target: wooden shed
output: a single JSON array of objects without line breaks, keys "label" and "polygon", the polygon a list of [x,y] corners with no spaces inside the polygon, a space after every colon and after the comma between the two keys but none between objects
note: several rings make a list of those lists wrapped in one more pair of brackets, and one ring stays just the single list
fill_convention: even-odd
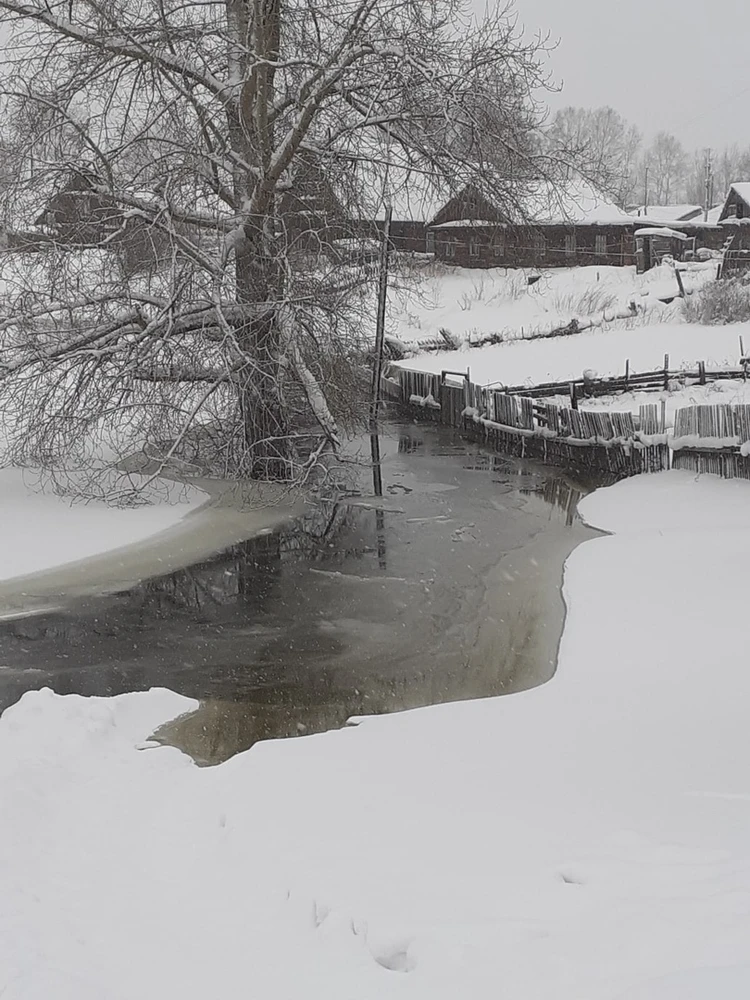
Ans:
[{"label": "wooden shed", "polygon": [[638,229],[634,232],[636,264],[638,273],[643,273],[658,265],[667,257],[680,261],[685,259],[687,251],[694,252],[696,244],[695,238],[673,229],[666,227],[647,227]]}]

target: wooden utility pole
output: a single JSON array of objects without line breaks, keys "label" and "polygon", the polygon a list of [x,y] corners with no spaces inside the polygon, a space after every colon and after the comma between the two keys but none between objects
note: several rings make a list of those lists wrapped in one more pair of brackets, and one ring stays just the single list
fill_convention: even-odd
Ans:
[{"label": "wooden utility pole", "polygon": [[390,232],[392,217],[392,206],[388,203],[386,210],[380,254],[377,317],[376,324],[375,352],[373,366],[372,391],[370,409],[370,433],[374,491],[376,496],[382,496],[382,482],[381,461],[378,430],[378,420],[380,408],[384,345],[390,244]]},{"label": "wooden utility pole", "polygon": [[704,192],[704,221],[707,222],[708,220],[709,209],[711,208],[713,181],[712,156],[712,151],[709,147],[705,152],[705,169]]},{"label": "wooden utility pole", "polygon": [[644,216],[648,217],[649,191],[649,166],[646,164],[644,172]]}]

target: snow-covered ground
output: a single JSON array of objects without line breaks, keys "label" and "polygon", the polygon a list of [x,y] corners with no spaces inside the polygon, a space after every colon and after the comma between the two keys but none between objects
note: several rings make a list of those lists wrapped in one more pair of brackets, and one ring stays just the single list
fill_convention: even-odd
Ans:
[{"label": "snow-covered ground", "polygon": [[[418,265],[409,282],[393,281],[389,297],[389,332],[405,344],[419,350],[420,343],[435,341],[443,327],[460,342],[480,341],[490,335],[501,335],[508,340],[530,337],[567,325],[574,318],[583,324],[630,326],[675,321],[681,314],[681,302],[666,304],[660,300],[676,296],[679,292],[673,268],[664,265],[637,276],[634,267],[593,266],[529,271],[521,269],[469,269],[429,263]],[[683,282],[689,294],[715,278],[716,262],[690,264],[683,273]],[[615,319],[630,313],[631,303],[636,303],[637,315],[627,320]],[[532,274],[540,278],[535,284],[529,286],[528,279]]]},{"label": "snow-covered ground", "polygon": [[39,473],[10,467],[0,470],[0,581],[45,570],[139,542],[170,527],[208,498],[200,490],[161,480],[147,488],[142,499],[152,501],[135,507],[114,507],[99,501],[71,503],[70,499],[41,488]]},{"label": "snow-covered ground", "polygon": [[439,372],[445,369],[459,371],[470,368],[472,380],[480,384],[497,382],[507,385],[531,384],[580,378],[588,368],[601,376],[623,375],[628,358],[631,372],[647,372],[663,367],[665,354],[669,355],[670,370],[685,367],[695,368],[699,361],[705,361],[708,367],[736,366],[740,356],[739,337],[743,336],[746,344],[750,346],[750,323],[718,327],[689,324],[668,324],[604,330],[598,329],[568,336],[519,341],[463,350],[421,354],[401,362],[403,367],[414,370]]},{"label": "snow-covered ground", "polygon": [[305,739],[261,744],[215,769],[199,769],[173,748],[136,749],[157,725],[193,704],[164,690],[103,700],[30,693],[0,719],[0,995],[6,1000],[139,1000],[145,995],[190,998],[254,996],[277,1000],[300,996],[334,999],[497,1000],[733,1000],[750,995],[750,726],[750,673],[746,668],[750,484],[672,472],[628,480],[584,500],[583,515],[614,535],[584,543],[569,559],[564,580],[568,613],[556,677],[544,687],[504,698],[460,703],[363,721],[356,727]]}]

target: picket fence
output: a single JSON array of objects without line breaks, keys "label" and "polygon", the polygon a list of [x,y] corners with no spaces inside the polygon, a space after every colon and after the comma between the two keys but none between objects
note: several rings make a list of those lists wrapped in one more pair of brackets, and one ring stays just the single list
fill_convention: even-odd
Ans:
[{"label": "picket fence", "polygon": [[563,466],[576,473],[605,473],[614,480],[641,473],[660,471],[671,467],[718,474],[726,478],[750,478],[750,458],[743,453],[750,450],[750,406],[718,405],[698,405],[677,410],[673,433],[668,433],[663,404],[642,404],[638,413],[589,410],[547,402],[541,398],[471,382],[469,373],[445,372],[438,374],[414,371],[394,367],[382,382],[382,396],[413,414],[458,429],[502,453],[513,456],[534,458]]}]

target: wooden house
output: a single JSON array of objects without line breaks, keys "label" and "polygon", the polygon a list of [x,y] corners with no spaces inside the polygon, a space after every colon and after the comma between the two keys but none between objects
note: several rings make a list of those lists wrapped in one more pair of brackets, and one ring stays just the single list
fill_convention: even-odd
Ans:
[{"label": "wooden house", "polygon": [[[635,231],[648,226],[662,228],[656,220],[630,215],[581,179],[557,186],[540,181],[512,194],[501,207],[474,188],[467,188],[442,206],[430,225],[436,258],[446,263],[467,267],[520,267],[543,268],[589,265],[631,266],[636,263]],[[721,249],[726,235],[718,225],[708,225],[696,219],[679,225],[689,246]]]},{"label": "wooden house", "polygon": [[[168,250],[169,234],[160,227],[151,225],[148,218],[130,213],[114,199],[96,192],[97,176],[82,168],[72,174],[61,189],[52,196],[34,223],[46,237],[71,246],[86,247],[104,245],[123,251],[132,269],[151,266]],[[309,160],[301,163],[292,182],[277,205],[276,218],[277,231],[291,250],[316,250],[349,232],[347,217],[332,184],[318,164]],[[210,192],[197,194],[192,191],[183,193],[179,201],[218,220],[231,220],[232,214],[228,205]],[[130,193],[155,216],[160,212],[156,191],[139,191]],[[174,224],[176,229],[191,238],[204,241],[209,230],[200,230],[190,223],[177,220]]]},{"label": "wooden house", "polygon": [[114,200],[105,197],[95,191],[96,177],[90,172],[83,169],[71,174],[61,189],[50,198],[41,214],[34,220],[34,224],[59,241],[68,244],[86,246],[96,245],[120,228],[122,221],[122,213]]},{"label": "wooden house", "polygon": [[466,189],[443,205],[429,226],[433,233],[436,259],[467,267],[555,267],[588,264],[633,264],[635,259],[633,239],[634,219],[584,182],[579,181],[557,186],[540,180],[509,196],[506,204],[499,205],[472,187]]},{"label": "wooden house", "polygon": [[741,183],[735,183],[731,185],[719,217],[719,222],[741,222],[745,220],[750,225],[750,181]]}]

